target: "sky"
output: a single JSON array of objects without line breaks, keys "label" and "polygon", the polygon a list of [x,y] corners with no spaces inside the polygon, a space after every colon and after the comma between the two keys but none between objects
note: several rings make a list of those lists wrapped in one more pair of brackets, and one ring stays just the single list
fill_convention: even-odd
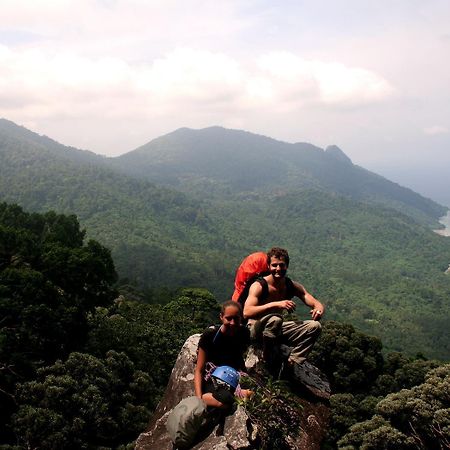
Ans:
[{"label": "sky", "polygon": [[450,1],[446,0],[239,0],[204,1],[190,0],[0,0],[0,116],[64,144],[113,157],[132,150],[159,136],[181,127],[202,128],[216,125],[253,132],[289,142],[308,142],[323,148],[332,144],[338,145],[354,162],[450,206],[450,71]]}]

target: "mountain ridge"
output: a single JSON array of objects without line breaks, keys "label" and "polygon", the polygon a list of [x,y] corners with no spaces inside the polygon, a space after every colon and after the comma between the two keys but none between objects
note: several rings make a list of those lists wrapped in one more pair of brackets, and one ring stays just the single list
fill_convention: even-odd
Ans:
[{"label": "mountain ridge", "polygon": [[155,139],[136,149],[110,160],[111,166],[128,175],[140,177],[159,184],[173,187],[184,192],[204,198],[229,194],[237,196],[248,195],[270,196],[281,190],[295,192],[311,188],[339,193],[360,201],[375,202],[404,212],[422,223],[436,226],[440,217],[445,214],[447,208],[375,173],[353,164],[351,160],[339,147],[332,145],[324,149],[308,143],[298,143],[292,144],[240,130],[231,130],[221,127],[210,127],[199,130],[182,128]]},{"label": "mountain ridge", "polygon": [[[205,192],[222,194],[229,192],[240,195],[272,195],[280,191],[280,186],[269,186],[272,179],[288,179],[287,186],[282,186],[282,191],[293,191],[311,188],[329,190],[360,200],[380,203],[406,213],[415,219],[430,226],[440,227],[439,218],[445,215],[448,208],[411,190],[366,169],[353,164],[350,158],[337,145],[329,145],[326,150],[309,143],[289,143],[249,131],[229,129],[219,126],[212,126],[197,130],[183,126],[172,132],[156,138],[137,148],[117,157],[107,157],[61,144],[50,138],[33,132],[6,119],[0,119],[0,135],[3,140],[7,137],[37,144],[57,157],[64,157],[77,163],[89,164],[114,170],[133,177],[138,177],[188,193],[205,197]],[[218,155],[210,150],[221,140],[228,141],[228,147]],[[340,176],[334,164],[339,164],[342,172]],[[285,161],[271,153],[280,152]],[[196,155],[192,154],[192,144],[196,144]],[[225,171],[232,180],[227,182],[224,176]],[[203,138],[213,137],[213,144]],[[261,149],[265,150],[264,158],[260,158]],[[252,177],[253,171],[258,173]]]}]

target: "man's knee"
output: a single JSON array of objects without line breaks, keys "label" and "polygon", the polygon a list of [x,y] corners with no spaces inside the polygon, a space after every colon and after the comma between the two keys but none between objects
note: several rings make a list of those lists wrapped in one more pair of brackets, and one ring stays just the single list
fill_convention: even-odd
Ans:
[{"label": "man's knee", "polygon": [[264,327],[263,333],[263,337],[270,338],[275,338],[280,336],[282,328],[283,320],[281,317],[277,316],[272,316],[267,322]]},{"label": "man's knee", "polygon": [[314,334],[320,334],[322,327],[319,321],[318,321],[310,320],[312,321],[308,321],[308,323],[307,328],[309,333]]}]

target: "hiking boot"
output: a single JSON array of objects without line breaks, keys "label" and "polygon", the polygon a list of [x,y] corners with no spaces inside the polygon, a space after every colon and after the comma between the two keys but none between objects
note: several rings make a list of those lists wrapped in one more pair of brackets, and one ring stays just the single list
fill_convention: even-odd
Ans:
[{"label": "hiking boot", "polygon": [[295,362],[291,360],[287,359],[284,359],[280,369],[279,378],[279,379],[290,380],[294,377],[295,373],[294,371],[295,369]]}]

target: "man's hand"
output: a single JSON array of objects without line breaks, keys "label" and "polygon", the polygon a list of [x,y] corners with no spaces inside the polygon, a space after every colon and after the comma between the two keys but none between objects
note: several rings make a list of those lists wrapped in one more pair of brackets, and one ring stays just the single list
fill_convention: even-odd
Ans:
[{"label": "man's hand", "polygon": [[315,308],[310,311],[310,312],[312,319],[315,320],[319,321],[321,319],[323,312],[321,309],[317,309]]},{"label": "man's hand", "polygon": [[283,300],[278,302],[278,306],[279,308],[287,310],[288,312],[292,312],[293,311],[296,309],[296,305],[294,301],[290,300]]}]

